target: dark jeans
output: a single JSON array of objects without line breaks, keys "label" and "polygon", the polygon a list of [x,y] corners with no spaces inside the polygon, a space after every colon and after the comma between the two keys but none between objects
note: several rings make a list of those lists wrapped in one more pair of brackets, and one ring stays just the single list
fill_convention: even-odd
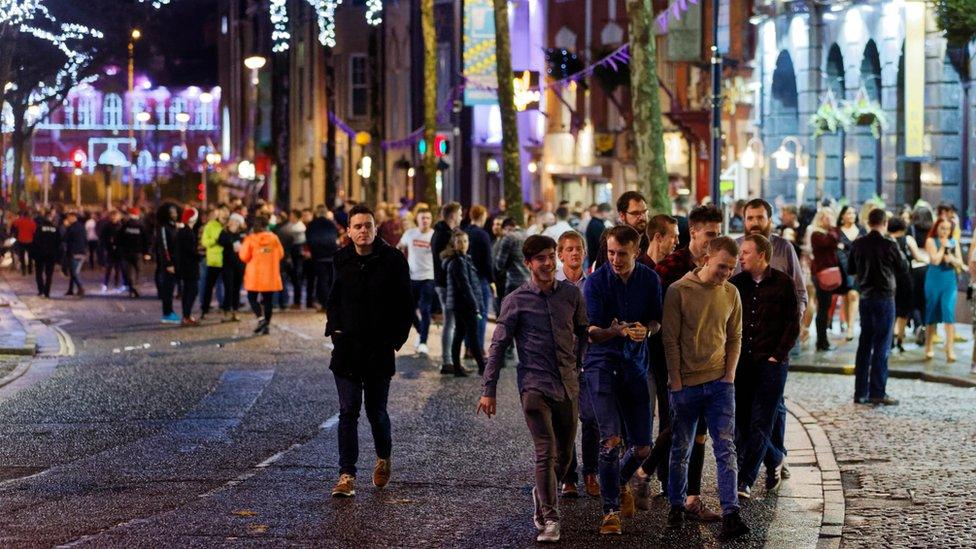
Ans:
[{"label": "dark jeans", "polygon": [[80,274],[86,258],[84,255],[78,255],[69,257],[70,264],[69,271],[69,285],[67,293],[69,294],[73,294],[76,285],[79,293],[83,293],[84,289],[80,280]]},{"label": "dark jeans", "polygon": [[50,297],[50,291],[52,278],[55,265],[54,261],[46,261],[36,260],[35,265],[35,279],[38,290],[38,294],[46,297]]},{"label": "dark jeans", "polygon": [[26,275],[32,269],[34,261],[30,252],[31,244],[25,244],[18,241],[13,244],[13,251],[19,262],[22,275]]},{"label": "dark jeans", "polygon": [[431,316],[432,301],[434,296],[434,280],[411,280],[411,288],[414,301],[415,309],[419,309],[419,318],[415,312],[413,320],[413,326],[417,330],[421,344],[426,344],[428,339]]},{"label": "dark jeans", "polygon": [[332,283],[333,269],[333,264],[332,260],[308,260],[304,265],[306,281],[307,285],[306,290],[306,308],[313,308],[315,300],[323,307],[325,306]]},{"label": "dark jeans", "polygon": [[248,291],[248,299],[250,306],[256,317],[263,318],[265,322],[270,323],[273,311],[273,298],[276,292],[258,292]]},{"label": "dark jeans", "polygon": [[236,312],[240,307],[240,292],[243,279],[243,270],[235,267],[224,267],[222,273],[224,288],[224,300],[221,305],[223,312]]},{"label": "dark jeans", "polygon": [[774,363],[764,361],[740,361],[736,374],[735,386],[736,408],[736,447],[738,448],[739,484],[751,487],[756,481],[761,466],[764,462],[768,471],[772,471],[780,465],[785,457],[773,443],[773,439],[788,372],[788,362]]},{"label": "dark jeans", "polygon": [[[138,255],[130,255],[122,257],[122,271],[124,283],[131,289],[135,289],[138,284],[139,270],[139,262],[140,260]],[[157,276],[157,280],[159,280],[160,276]]]},{"label": "dark jeans", "polygon": [[702,414],[713,440],[713,448],[717,464],[718,489],[723,515],[738,511],[737,478],[738,471],[735,444],[735,390],[733,384],[718,380],[685,388],[671,393],[672,423],[672,443],[668,492],[670,505],[683,506],[685,502],[688,475],[688,460],[691,453],[692,442]]},{"label": "dark jeans", "polygon": [[123,272],[122,265],[122,259],[107,253],[105,263],[105,271],[103,279],[103,285],[108,286],[111,281],[115,286],[119,286],[120,279]]},{"label": "dark jeans", "polygon": [[362,380],[335,375],[335,380],[340,406],[338,429],[339,469],[340,474],[356,475],[359,452],[358,421],[364,402],[366,415],[371,427],[377,458],[388,459],[392,451],[392,439],[390,419],[387,410],[387,406],[390,384],[390,378]]},{"label": "dark jeans", "polygon": [[815,283],[817,304],[816,325],[817,336],[815,345],[819,348],[824,348],[830,344],[827,336],[827,332],[831,322],[830,313],[830,309],[834,293],[821,290],[819,286]]},{"label": "dark jeans", "polygon": [[176,275],[165,270],[161,269],[157,274],[156,278],[159,285],[159,297],[162,302],[162,312],[163,316],[174,314],[173,303],[174,293],[176,282]]},{"label": "dark jeans", "polygon": [[[488,279],[480,278],[480,296],[482,300],[482,308],[483,314],[481,319],[478,323],[477,338],[478,346],[484,349],[487,324],[488,318],[489,304],[492,295],[491,292],[490,283]],[[478,291],[476,288],[476,294]]]},{"label": "dark jeans", "polygon": [[460,352],[463,341],[476,362],[478,367],[479,373],[483,373],[485,366],[485,361],[481,345],[476,344],[477,330],[478,326],[477,313],[471,311],[456,309],[454,314],[455,322],[455,331],[453,337],[451,349],[452,362],[457,368],[463,365]]},{"label": "dark jeans", "polygon": [[562,482],[575,484],[579,481],[578,466],[578,456],[582,455],[582,475],[598,474],[598,466],[600,442],[600,433],[584,376],[580,376],[579,419],[581,423],[580,436],[580,450],[578,454],[574,446],[571,464]]},{"label": "dark jeans", "polygon": [[[620,487],[627,483],[647,456],[638,454],[638,449],[649,447],[653,419],[651,414],[646,372],[633,367],[620,366],[617,370],[610,365],[599,367],[589,367],[583,372],[600,432],[599,471],[604,512],[620,511]],[[608,448],[607,443],[614,438],[621,440],[620,444]],[[627,448],[624,456],[620,455],[622,446]]]},{"label": "dark jeans", "polygon": [[98,257],[98,240],[88,240],[88,255],[89,269],[94,270],[96,263],[96,259],[100,260]]},{"label": "dark jeans", "polygon": [[218,280],[222,277],[223,267],[216,267],[207,265],[204,283],[204,287],[201,300],[201,314],[205,315],[209,313],[211,309],[211,302],[214,290]]},{"label": "dark jeans", "polygon": [[886,394],[886,386],[888,375],[888,358],[892,337],[895,314],[894,298],[877,298],[861,297],[859,305],[859,310],[861,321],[861,329],[856,356],[855,375],[855,399],[864,398],[883,398]]},{"label": "dark jeans", "polygon": [[199,284],[198,271],[196,267],[192,267],[192,272],[187,275],[181,277],[182,287],[181,299],[182,311],[182,318],[187,319],[191,317],[195,301],[196,301]]},{"label": "dark jeans", "polygon": [[304,280],[304,265],[305,261],[301,251],[302,246],[295,246],[290,253],[291,261],[291,267],[288,273],[293,287],[293,298],[292,303],[296,305],[301,305],[302,301],[302,297]]},{"label": "dark jeans", "polygon": [[521,395],[522,407],[526,423],[533,439],[535,452],[535,487],[540,511],[546,521],[559,521],[557,486],[558,480],[564,477],[569,467],[575,443],[577,408],[575,400],[568,397],[561,401],[533,392],[526,392]]}]

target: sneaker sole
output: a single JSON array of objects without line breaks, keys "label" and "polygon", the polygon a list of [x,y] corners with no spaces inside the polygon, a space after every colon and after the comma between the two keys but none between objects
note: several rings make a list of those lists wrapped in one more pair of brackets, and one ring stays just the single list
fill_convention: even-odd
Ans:
[{"label": "sneaker sole", "polygon": [[618,529],[612,530],[605,530],[601,529],[600,532],[601,535],[622,535],[622,530]]},{"label": "sneaker sole", "polygon": [[379,488],[383,488],[387,486],[389,484],[390,480],[388,477],[385,482],[377,483],[375,479],[374,479],[372,483],[374,487]]},{"label": "sneaker sole", "polygon": [[536,541],[542,543],[557,543],[561,540],[560,539],[559,537],[549,538],[544,538],[540,536],[536,538]]},{"label": "sneaker sole", "polygon": [[340,497],[345,498],[352,497],[356,495],[356,490],[349,491],[351,492],[334,491],[331,493],[332,497]]}]

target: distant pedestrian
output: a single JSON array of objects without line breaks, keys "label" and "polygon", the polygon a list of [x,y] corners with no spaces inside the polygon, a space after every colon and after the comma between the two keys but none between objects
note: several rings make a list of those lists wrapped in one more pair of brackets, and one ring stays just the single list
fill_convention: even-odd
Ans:
[{"label": "distant pedestrian", "polygon": [[69,284],[66,296],[76,295],[80,298],[84,297],[85,293],[80,277],[81,270],[87,257],[87,236],[83,221],[79,220],[77,213],[71,211],[65,215],[66,228],[62,240],[65,261],[69,276]]},{"label": "distant pedestrian", "polygon": [[280,263],[284,255],[284,250],[277,236],[268,230],[268,218],[261,216],[254,217],[252,233],[245,238],[238,254],[242,262],[245,263],[244,288],[248,293],[248,299],[251,307],[258,321],[253,333],[268,335],[272,317],[274,293],[283,290]]},{"label": "distant pedestrian", "polygon": [[934,357],[934,343],[938,324],[943,324],[945,332],[945,351],[947,362],[955,362],[953,346],[955,342],[955,309],[957,294],[957,274],[965,269],[958,239],[953,237],[955,226],[953,222],[945,220],[940,216],[935,222],[926,240],[925,247],[929,257],[929,265],[926,274],[924,287],[926,308],[925,315],[926,330],[925,353],[926,360]]},{"label": "distant pedestrian", "polygon": [[431,249],[431,239],[433,235],[432,224],[432,215],[426,207],[417,211],[415,217],[417,226],[406,231],[398,244],[398,248],[406,253],[410,273],[411,285],[411,292],[414,303],[414,311],[419,310],[419,318],[415,311],[413,325],[418,333],[416,352],[421,355],[429,356],[428,340],[431,317],[432,301],[434,297],[434,259]]},{"label": "distant pedestrian", "polygon": [[[903,345],[908,322],[912,321],[917,329],[922,323],[921,315],[918,315],[915,306],[915,291],[924,292],[924,285],[916,289],[911,270],[907,273],[899,274],[896,278],[896,289],[895,300],[896,318],[894,332],[893,348],[897,348],[900,352],[905,353]],[[927,263],[927,256],[922,254],[914,238],[907,233],[907,224],[903,219],[893,218],[888,221],[888,232],[898,245],[900,253],[913,268],[915,264]]]},{"label": "distant pedestrian", "polygon": [[[738,289],[742,306],[742,345],[735,377],[736,426],[736,444],[739,467],[738,493],[740,498],[749,499],[761,465],[766,464],[766,490],[771,493],[778,488],[781,478],[777,471],[787,457],[777,441],[777,424],[787,377],[790,351],[798,339],[800,328],[800,308],[797,300],[795,282],[784,272],[771,266],[769,259],[775,255],[772,244],[761,233],[749,233],[741,243],[739,261],[742,270],[729,280]],[[746,220],[747,231],[751,219],[747,205]]]},{"label": "distant pedestrian", "polygon": [[455,321],[452,310],[447,306],[447,276],[440,259],[441,254],[446,248],[451,238],[452,232],[460,226],[462,211],[461,205],[456,202],[451,202],[444,206],[441,212],[442,220],[437,222],[434,226],[434,233],[431,240],[431,247],[434,258],[435,292],[439,300],[443,316],[443,321],[441,338],[442,352],[442,371],[453,371],[454,366],[452,362],[451,351],[455,326]]},{"label": "distant pedestrian", "polygon": [[309,252],[308,260],[305,264],[307,285],[306,308],[311,309],[317,306],[319,311],[323,311],[333,280],[333,261],[338,249],[339,228],[329,217],[329,210],[323,205],[318,205],[315,210],[315,217],[306,222],[306,242]]},{"label": "distant pedestrian", "polygon": [[597,261],[601,246],[601,239],[604,231],[613,225],[607,219],[612,210],[611,206],[606,203],[600,203],[594,210],[591,218],[587,224],[585,230],[586,245],[588,252],[586,265],[589,267],[595,265]]},{"label": "distant pedestrian", "polygon": [[286,257],[288,261],[289,269],[286,274],[292,284],[293,294],[291,309],[300,310],[302,306],[302,300],[304,281],[304,267],[305,259],[302,252],[306,245],[306,227],[301,217],[301,210],[296,208],[289,212],[287,223],[282,226],[281,231],[290,241],[290,245],[285,248]]},{"label": "distant pedestrian", "polygon": [[717,237],[709,242],[702,267],[690,272],[669,287],[664,304],[663,341],[668,363],[672,416],[672,440],[668,494],[671,506],[667,525],[673,528],[682,526],[686,512],[686,490],[688,482],[688,462],[697,428],[703,418],[713,436],[713,449],[716,459],[718,492],[723,517],[722,538],[729,539],[746,534],[750,530],[740,517],[737,489],[737,460],[734,442],[735,430],[735,393],[734,384],[740,351],[742,331],[742,309],[739,293],[728,281],[735,268],[738,248],[730,237]]},{"label": "distant pedestrian", "polygon": [[108,293],[111,282],[117,290],[122,280],[122,259],[119,244],[119,235],[122,228],[122,214],[117,210],[112,210],[103,218],[99,232],[99,246],[104,257],[104,271],[103,282],[101,290],[102,294]]},{"label": "distant pedestrian", "polygon": [[22,277],[33,271],[33,263],[30,252],[34,234],[36,230],[36,222],[31,218],[27,209],[22,208],[20,214],[11,224],[11,228],[16,240],[14,244],[13,250],[20,266]]},{"label": "distant pedestrian", "polygon": [[500,303],[510,293],[526,282],[529,277],[529,272],[525,264],[522,249],[526,236],[524,232],[518,228],[516,221],[511,218],[506,218],[502,224],[503,235],[494,252],[495,269],[504,275],[504,286],[497,289]]},{"label": "distant pedestrian", "polygon": [[350,497],[355,495],[355,482],[359,452],[358,420],[363,403],[371,427],[377,458],[372,480],[377,488],[385,487],[390,480],[392,469],[392,440],[390,419],[387,408],[391,379],[395,372],[395,354],[407,340],[413,316],[409,268],[402,254],[379,238],[372,211],[363,204],[350,208],[348,234],[351,242],[335,255],[335,280],[326,305],[327,315],[326,336],[331,337],[334,346],[330,366],[334,376],[340,403],[338,431],[339,479],[332,491],[334,497]]},{"label": "distant pedestrian", "polygon": [[229,210],[226,205],[220,204],[214,209],[214,214],[208,222],[204,225],[201,236],[201,245],[205,250],[206,269],[203,292],[201,296],[201,309],[200,320],[203,320],[210,311],[213,292],[218,282],[222,277],[224,250],[218,241],[220,235],[230,215]]},{"label": "distant pedestrian", "polygon": [[970,305],[971,320],[973,332],[973,350],[972,357],[971,374],[976,374],[976,294],[976,265],[976,245],[970,244],[969,256],[967,261],[970,280],[970,284],[967,293],[969,297]]},{"label": "distant pedestrian", "polygon": [[199,321],[192,314],[198,291],[200,272],[201,247],[195,229],[199,216],[197,208],[187,207],[182,214],[182,225],[176,232],[174,259],[177,275],[182,284],[181,303],[182,318],[180,323],[184,326],[196,326]]},{"label": "distant pedestrian", "polygon": [[180,318],[174,311],[173,302],[175,287],[177,278],[175,256],[176,223],[180,217],[180,208],[173,203],[165,203],[157,211],[157,223],[155,232],[156,278],[159,298],[162,303],[162,315],[161,322],[173,324],[180,323]]},{"label": "distant pedestrian", "polygon": [[533,236],[525,239],[521,252],[531,279],[506,296],[497,320],[483,381],[483,393],[478,404],[477,413],[484,412],[490,419],[497,411],[496,397],[497,385],[506,350],[514,341],[518,351],[518,390],[525,420],[534,442],[535,456],[535,480],[532,492],[534,509],[533,522],[538,531],[537,542],[555,542],[560,540],[560,515],[558,506],[557,483],[566,475],[574,449],[579,397],[579,375],[577,369],[577,358],[581,353],[581,343],[586,340],[588,323],[585,304],[579,290],[570,283],[555,281],[556,259],[556,243],[548,237]]},{"label": "distant pedestrian", "polygon": [[96,228],[97,228],[99,214],[86,214],[85,226],[88,249],[88,254],[89,270],[95,270],[99,240]]},{"label": "distant pedestrian", "polygon": [[223,314],[222,322],[238,322],[237,312],[240,308],[240,296],[244,273],[244,265],[238,254],[240,250],[244,236],[245,218],[239,214],[235,213],[229,215],[227,224],[218,237],[218,242],[223,251],[222,270],[222,275],[224,287],[224,297],[221,307]]},{"label": "distant pedestrian", "polygon": [[479,375],[484,373],[485,364],[481,342],[477,342],[478,324],[484,314],[477,271],[468,253],[469,238],[462,230],[455,229],[447,246],[439,258],[443,263],[447,281],[445,304],[445,311],[449,309],[453,315],[455,322],[455,331],[452,338],[451,361],[453,368],[447,369],[446,363],[441,370],[441,374],[452,374],[456,377],[465,377],[469,374],[463,366],[460,350],[463,342],[477,363]]},{"label": "distant pedestrian", "polygon": [[899,402],[886,393],[888,374],[888,359],[895,317],[895,301],[896,279],[899,274],[908,272],[909,266],[894,240],[887,236],[887,222],[885,210],[875,209],[870,212],[868,219],[869,233],[852,244],[848,265],[855,278],[861,295],[860,304],[861,331],[856,354],[854,402],[860,404],[895,405]]},{"label": "distant pedestrian", "polygon": [[494,275],[492,246],[489,234],[484,228],[487,218],[487,211],[483,206],[475,204],[469,210],[469,217],[471,222],[464,229],[469,238],[469,254],[477,272],[479,283],[476,293],[481,299],[482,318],[479,320],[476,341],[481,345],[483,354],[487,326],[488,314],[492,293],[491,286],[494,281]]},{"label": "distant pedestrian", "polygon": [[61,234],[53,223],[54,211],[48,211],[37,221],[33,242],[33,253],[35,264],[35,278],[39,296],[49,298],[52,278],[55,265],[61,256]]},{"label": "distant pedestrian", "polygon": [[854,341],[854,320],[855,314],[858,310],[859,296],[859,289],[856,277],[848,264],[851,248],[855,240],[867,234],[865,228],[860,224],[857,214],[857,210],[852,206],[847,205],[841,208],[836,224],[838,237],[840,245],[837,250],[837,254],[842,274],[846,277],[844,286],[847,290],[843,300],[843,321],[845,322],[846,336],[847,341]]},{"label": "distant pedestrian", "polygon": [[[153,257],[149,254],[151,238],[149,232],[141,219],[141,211],[137,208],[131,208],[128,212],[128,217],[122,224],[116,239],[118,248],[122,263],[124,282],[127,286],[130,297],[139,297],[138,286],[139,282],[140,260],[149,261]],[[179,210],[175,205],[169,204],[161,208],[165,211],[156,214],[162,213],[166,219],[172,220],[164,224],[171,224],[178,218]],[[156,228],[157,232],[161,224],[157,218]]]}]

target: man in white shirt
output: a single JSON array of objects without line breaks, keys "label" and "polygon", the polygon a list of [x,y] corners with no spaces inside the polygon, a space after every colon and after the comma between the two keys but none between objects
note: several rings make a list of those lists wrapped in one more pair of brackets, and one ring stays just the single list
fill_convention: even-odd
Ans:
[{"label": "man in white shirt", "polygon": [[556,222],[544,230],[542,234],[558,241],[559,238],[567,231],[573,230],[572,226],[568,223],[569,213],[568,207],[561,206],[555,211]]},{"label": "man in white shirt", "polygon": [[[397,247],[406,253],[409,267],[411,282],[411,287],[415,305],[415,311],[413,324],[419,335],[419,340],[416,350],[418,354],[429,355],[429,350],[427,345],[431,316],[431,307],[434,294],[434,261],[431,245],[431,240],[434,232],[432,228],[432,215],[429,209],[424,208],[417,210],[416,219],[417,227],[410,229],[404,233]],[[420,309],[420,316],[416,316],[416,308]]]}]

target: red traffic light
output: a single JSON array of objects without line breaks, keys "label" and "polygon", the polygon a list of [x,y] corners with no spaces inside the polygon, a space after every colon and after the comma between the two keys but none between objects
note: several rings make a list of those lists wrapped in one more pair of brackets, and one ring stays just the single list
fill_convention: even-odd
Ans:
[{"label": "red traffic light", "polygon": [[438,134],[435,136],[434,147],[435,156],[439,158],[444,156],[448,154],[450,150],[450,142],[448,136],[444,134]]},{"label": "red traffic light", "polygon": [[74,168],[78,169],[82,168],[85,164],[87,160],[87,156],[85,152],[81,149],[77,149],[72,152],[71,158]]}]

